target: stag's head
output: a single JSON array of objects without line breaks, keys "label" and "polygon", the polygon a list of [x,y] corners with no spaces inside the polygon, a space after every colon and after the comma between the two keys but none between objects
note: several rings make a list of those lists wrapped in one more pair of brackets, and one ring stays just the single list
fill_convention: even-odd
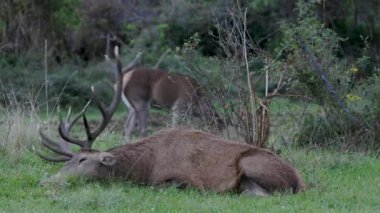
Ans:
[{"label": "stag's head", "polygon": [[[46,135],[40,127],[39,132],[42,145],[56,153],[58,155],[52,156],[46,156],[38,153],[40,157],[48,161],[55,162],[66,162],[65,166],[59,171],[58,175],[70,175],[100,178],[107,178],[111,167],[115,164],[116,160],[112,154],[92,149],[92,144],[105,128],[110,121],[120,101],[122,92],[122,64],[119,57],[118,48],[115,48],[115,57],[116,61],[115,76],[115,94],[110,104],[106,108],[96,95],[94,88],[92,86],[91,99],[89,101],[75,118],[71,120],[71,110],[69,110],[68,115],[64,121],[60,120],[58,131],[61,138],[58,142],[51,139]],[[92,101],[95,104],[99,110],[102,116],[102,120],[97,125],[94,129],[90,129],[90,126],[85,115],[87,108]],[[79,139],[68,136],[74,124],[82,117],[86,133],[86,139]],[[73,144],[78,145],[80,148],[79,152],[73,153],[68,144]],[[137,61],[135,58],[134,63]]]},{"label": "stag's head", "polygon": [[74,154],[70,160],[66,162],[65,166],[58,172],[58,176],[66,175],[73,176],[79,176],[91,178],[98,178],[105,179],[109,178],[111,174],[111,170],[112,166],[116,163],[116,158],[111,154],[107,152],[99,151],[95,150],[91,150],[85,151],[83,150],[75,154]]}]

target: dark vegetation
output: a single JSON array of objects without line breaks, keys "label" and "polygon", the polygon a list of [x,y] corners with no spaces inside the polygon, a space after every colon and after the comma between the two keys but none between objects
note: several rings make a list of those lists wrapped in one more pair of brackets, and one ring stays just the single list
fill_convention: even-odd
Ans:
[{"label": "dark vegetation", "polygon": [[[81,0],[46,1],[41,0],[0,1],[0,80],[1,92],[0,99],[1,109],[13,107],[14,102],[23,104],[23,110],[34,110],[45,113],[46,107],[50,114],[60,107],[71,105],[79,108],[85,104],[89,96],[89,87],[93,84],[104,88],[102,97],[110,97],[112,93],[107,66],[103,62],[103,56],[115,45],[120,45],[126,61],[140,51],[144,52],[144,66],[151,67],[156,65],[192,76],[206,88],[215,105],[228,124],[244,137],[247,142],[265,146],[271,124],[268,109],[272,98],[287,98],[298,103],[313,103],[319,107],[311,112],[300,110],[300,123],[294,138],[297,145],[330,146],[343,150],[365,150],[380,154],[380,39],[379,2],[374,0],[353,1],[349,0],[314,1],[278,0],[236,1],[214,0],[203,1],[151,0],[142,1],[130,0],[111,0],[107,1]],[[265,78],[267,72],[269,77],[269,95],[265,97]],[[291,116],[284,112],[281,116]]]}]

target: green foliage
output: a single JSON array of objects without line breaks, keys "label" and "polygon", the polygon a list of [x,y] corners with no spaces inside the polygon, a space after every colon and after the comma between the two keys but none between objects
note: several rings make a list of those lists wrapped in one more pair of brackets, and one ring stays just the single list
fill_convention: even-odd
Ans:
[{"label": "green foliage", "polygon": [[[314,5],[309,3],[307,4],[299,0],[298,7],[299,14],[296,23],[287,23],[283,22],[281,28],[284,35],[283,41],[283,48],[290,52],[287,56],[287,60],[292,62],[291,67],[292,76],[296,77],[293,83],[295,87],[299,87],[299,89],[306,92],[306,95],[310,95],[315,98],[319,104],[324,105],[326,102],[331,101],[331,96],[324,83],[313,66],[310,65],[309,60],[310,56],[314,56],[325,72],[327,80],[335,84],[341,76],[340,70],[335,66],[331,66],[331,64],[337,64],[337,59],[336,55],[340,39],[338,37],[335,32],[325,27],[316,16],[314,12]],[[307,46],[310,52],[310,55],[305,55],[304,47],[300,45],[302,39]]]},{"label": "green foliage", "polygon": [[[46,1],[0,1],[0,44],[12,44],[12,48],[7,48],[7,52],[12,52],[23,55],[33,52],[37,49],[43,49],[44,40],[48,39],[53,56],[66,56],[70,58],[79,56],[87,60],[97,59],[103,55],[105,47],[107,32],[117,36],[117,42],[128,44],[134,40],[144,36],[149,31],[160,31],[155,34],[159,44],[172,49],[183,44],[186,39],[196,32],[198,32],[202,41],[199,48],[205,55],[213,55],[218,54],[219,48],[210,33],[215,33],[215,19],[224,17],[229,13],[228,9],[231,5],[239,3],[242,8],[248,8],[247,21],[249,35],[259,46],[273,50],[279,46],[281,35],[277,33],[278,29],[278,23],[282,20],[294,20],[298,14],[294,11],[295,1],[262,0],[252,1],[230,1],[220,0],[198,1],[176,1],[172,0],[143,2],[139,1],[128,2],[112,0],[108,1],[78,0]],[[376,15],[380,5],[375,2],[344,0],[340,1],[311,1],[315,5],[312,9],[323,23],[348,41],[341,43],[340,53],[344,56],[358,57],[364,44],[361,37],[367,37],[370,45],[369,52],[370,57],[375,56],[379,43],[376,39],[380,33],[380,29]],[[134,26],[132,31],[128,26]]]},{"label": "green foliage", "polygon": [[[139,34],[133,37],[136,37],[131,40],[131,45],[135,48],[142,50],[146,50],[146,51],[151,53],[147,53],[148,57],[151,56],[159,57],[159,54],[164,52],[168,47],[168,43],[169,43],[167,36],[168,25],[166,24],[161,24],[145,29],[139,32]],[[132,29],[132,35],[135,31],[136,34],[135,26],[133,25],[128,25],[127,27]],[[127,34],[130,31],[126,31]]]},{"label": "green foliage", "polygon": [[248,3],[249,7],[256,11],[260,11],[261,9],[270,7],[273,8],[278,4],[278,0],[254,0],[256,1],[251,1]]},{"label": "green foliage", "polygon": [[0,19],[0,32],[3,32],[5,29],[5,25],[6,27],[4,20]]},{"label": "green foliage", "polygon": [[[122,50],[130,59],[137,51],[144,51],[144,66],[151,67],[160,61],[159,67],[188,75],[197,79],[212,95],[219,92],[220,96],[211,96],[218,110],[234,110],[239,115],[247,109],[231,109],[248,100],[245,95],[249,93],[246,82],[246,75],[242,73],[242,46],[233,46],[242,42],[238,40],[225,42],[228,50],[235,48],[238,63],[232,64],[219,43],[215,20],[226,18],[226,14],[235,15],[247,9],[247,35],[253,41],[249,51],[249,66],[256,79],[263,79],[262,71],[265,64],[254,49],[265,48],[274,59],[270,64],[270,90],[276,86],[275,80],[285,65],[289,73],[285,73],[285,78],[292,79],[290,89],[312,98],[322,109],[320,113],[309,117],[299,135],[299,144],[317,143],[320,136],[327,139],[323,143],[332,143],[336,137],[337,141],[348,141],[342,135],[353,131],[347,131],[347,126],[337,126],[346,122],[347,113],[342,113],[342,108],[311,65],[300,44],[299,36],[305,41],[311,54],[322,67],[326,74],[326,78],[334,87],[336,94],[358,120],[363,129],[355,132],[364,138],[365,127],[376,137],[369,137],[369,144],[373,144],[378,134],[376,130],[378,117],[378,103],[375,95],[378,72],[374,50],[378,45],[375,38],[379,31],[379,27],[376,21],[375,12],[379,5],[374,3],[354,2],[346,0],[333,3],[329,1],[298,1],[296,11],[292,2],[275,0],[267,1],[240,1],[239,11],[233,11],[231,5],[237,3],[218,0],[202,1],[152,1],[146,2],[132,1],[134,12],[129,11],[124,1],[85,1],[73,0],[33,2],[21,0],[16,2],[0,1],[0,44],[10,44],[10,48],[1,49],[0,69],[2,70],[0,103],[9,106],[8,93],[14,95],[17,100],[27,102],[32,98],[36,108],[43,107],[48,104],[56,109],[58,105],[80,107],[89,99],[89,86],[95,83],[98,93],[108,99],[112,94],[111,82],[102,73],[105,69],[95,60],[104,54],[107,35],[111,35],[111,44],[124,44]],[[48,41],[48,93],[47,101],[44,93],[45,85],[43,61],[44,41],[45,37]],[[261,95],[265,89],[264,81],[255,82],[255,89]],[[88,62],[76,61],[78,55]],[[343,122],[335,122],[339,117],[344,117]],[[311,131],[318,126],[321,131]],[[230,38],[227,34],[223,34],[222,38]],[[18,46],[12,46],[16,38]],[[75,70],[79,70],[76,75],[72,76]],[[203,57],[209,54],[216,57]],[[232,80],[241,82],[231,84]],[[46,20],[42,26],[40,20]],[[226,21],[229,26],[234,23]],[[326,127],[325,133],[321,127]]]},{"label": "green foliage", "polygon": [[79,27],[82,21],[82,17],[80,14],[80,5],[81,1],[79,0],[65,0],[61,1],[58,1],[59,3],[56,10],[53,15],[57,22],[57,25],[62,26],[64,27],[62,28],[66,30],[71,29],[75,29]]},{"label": "green foliage", "polygon": [[[88,100],[90,92],[89,88],[90,88],[92,83],[88,81],[81,79],[73,73],[71,75],[68,71],[67,73],[62,73],[51,75],[49,81],[51,85],[49,91],[50,95],[57,98],[57,100],[53,100],[53,102],[59,102],[59,105],[62,106],[74,105],[74,107],[79,106],[77,107],[84,106]],[[70,76],[74,75],[73,77]]]},{"label": "green foliage", "polygon": [[[339,42],[345,42],[338,37],[336,33],[322,25],[314,14],[313,4],[303,2],[299,0],[298,7],[299,15],[296,22],[291,24],[283,23],[282,28],[284,35],[284,47],[288,53],[286,57],[288,63],[291,69],[291,75],[294,79],[293,86],[307,95],[313,97],[316,102],[322,107],[322,111],[305,116],[297,138],[298,143],[302,145],[307,144],[321,145],[322,146],[331,145],[340,149],[353,149],[372,150],[380,154],[380,147],[377,128],[379,118],[377,114],[377,108],[378,104],[374,95],[378,95],[368,91],[378,90],[377,84],[377,76],[369,77],[366,81],[359,83],[357,79],[363,69],[370,69],[370,60],[367,54],[367,48],[363,49],[361,57],[356,61],[355,65],[347,65],[346,61],[339,60],[338,51]],[[372,68],[371,74],[377,72]]]},{"label": "green foliage", "polygon": [[380,34],[380,27],[378,17],[378,12],[380,9],[380,4],[376,1],[355,1],[345,0],[339,1],[337,5],[331,4],[327,4],[328,7],[336,7],[330,10],[337,9],[340,11],[340,14],[344,14],[344,18],[337,15],[332,21],[333,27],[336,32],[340,34],[341,37],[347,38],[346,42],[342,43],[342,48],[344,52],[348,55],[355,57],[359,57],[362,49],[364,45],[362,37],[368,37],[368,42],[372,45],[368,50],[369,55],[372,57],[376,57],[376,50],[378,47],[379,43],[377,38]]},{"label": "green foliage", "polygon": [[138,37],[140,30],[138,25],[134,23],[127,23],[122,27],[123,33],[124,31],[126,35],[127,33],[128,39],[131,45],[134,45],[136,41],[133,39],[138,38]]},{"label": "green foliage", "polygon": [[3,71],[0,83],[0,104],[6,107],[11,107],[14,103],[13,98],[18,104],[23,105],[23,104],[30,105],[38,110],[44,110],[48,104],[51,110],[56,110],[58,106],[68,107],[69,105],[75,108],[83,107],[90,97],[90,88],[94,84],[97,94],[102,97],[104,101],[108,101],[113,95],[113,89],[112,85],[113,77],[113,68],[107,63],[101,63],[83,68],[77,65],[71,64],[59,67],[48,68],[47,82],[48,96],[46,98],[45,89],[45,75],[41,60],[32,59],[23,61],[21,60],[14,60],[10,57],[0,60],[0,66]]}]

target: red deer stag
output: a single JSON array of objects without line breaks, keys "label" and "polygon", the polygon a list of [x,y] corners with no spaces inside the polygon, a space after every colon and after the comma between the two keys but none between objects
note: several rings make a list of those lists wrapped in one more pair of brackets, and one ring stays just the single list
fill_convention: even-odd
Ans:
[{"label": "red deer stag", "polygon": [[123,76],[123,92],[122,99],[129,110],[129,114],[125,126],[125,136],[126,140],[130,139],[131,134],[135,127],[138,119],[140,135],[146,136],[146,132],[149,114],[149,110],[152,104],[157,105],[163,108],[171,110],[173,114],[172,119],[172,126],[175,126],[178,120],[188,114],[200,117],[211,118],[216,121],[219,128],[223,123],[209,101],[205,96],[199,85],[195,80],[180,74],[170,73],[164,70],[158,69],[152,69],[140,68],[138,69],[124,69],[125,74]]},{"label": "red deer stag", "polygon": [[[93,91],[91,100],[96,104],[104,118],[95,129],[91,130],[85,115],[86,107],[71,122],[69,118],[64,122],[60,122],[58,132],[63,140],[81,146],[79,153],[73,153],[69,150],[62,150],[59,144],[48,138],[40,128],[39,132],[42,144],[46,147],[58,154],[58,156],[52,157],[40,155],[44,159],[51,161],[67,161],[64,167],[59,171],[58,175],[77,175],[91,178],[131,180],[138,184],[153,185],[164,185],[173,184],[179,187],[194,187],[201,191],[210,190],[217,192],[233,192],[254,195],[267,196],[276,191],[287,191],[298,192],[304,188],[304,183],[296,169],[273,153],[269,151],[246,144],[225,140],[211,134],[202,131],[176,128],[163,130],[149,137],[142,139],[138,142],[115,147],[105,151],[99,151],[91,148],[95,139],[104,129],[111,118],[120,100],[121,90],[121,63],[117,57],[116,91],[114,97],[108,108],[104,109]],[[81,115],[82,115],[87,137],[84,141],[69,137],[69,131]]]}]

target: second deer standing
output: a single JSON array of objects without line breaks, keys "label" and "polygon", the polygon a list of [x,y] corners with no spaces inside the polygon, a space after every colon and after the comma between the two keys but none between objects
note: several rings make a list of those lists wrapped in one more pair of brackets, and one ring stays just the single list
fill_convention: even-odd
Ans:
[{"label": "second deer standing", "polygon": [[220,118],[208,99],[207,99],[199,85],[195,80],[180,74],[170,73],[164,70],[158,69],[151,69],[141,68],[137,69],[124,69],[123,82],[123,92],[122,99],[129,110],[129,114],[125,126],[125,137],[128,141],[138,121],[140,134],[141,135],[145,136],[147,128],[150,108],[152,104],[157,105],[161,107],[172,111],[172,126],[176,126],[179,119],[187,115],[193,115],[199,117],[204,117],[215,121],[219,126],[222,122]]}]

